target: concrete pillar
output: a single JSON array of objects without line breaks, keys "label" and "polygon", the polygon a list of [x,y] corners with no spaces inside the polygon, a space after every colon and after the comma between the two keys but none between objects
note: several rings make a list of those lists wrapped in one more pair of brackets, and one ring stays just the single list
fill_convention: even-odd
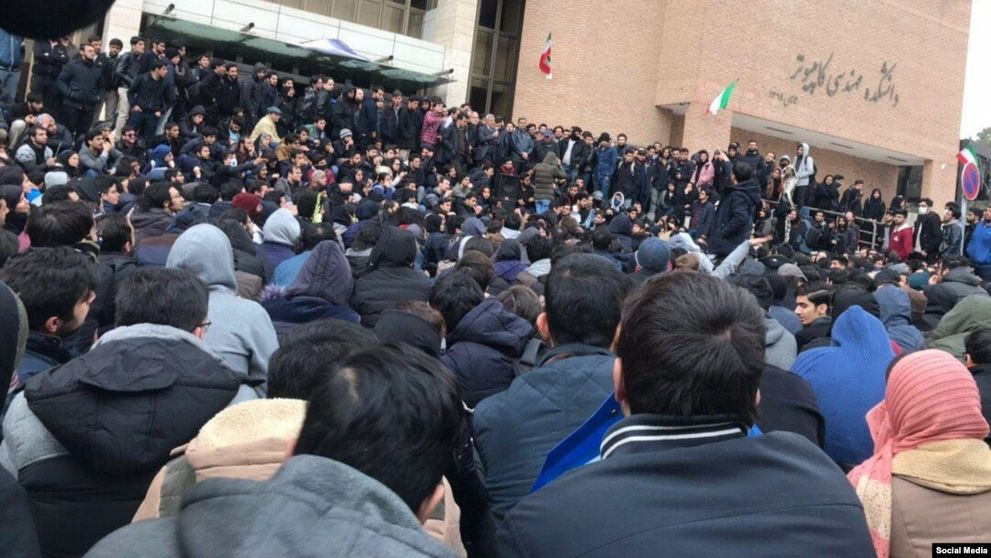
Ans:
[{"label": "concrete pillar", "polygon": [[717,147],[724,150],[730,141],[733,115],[731,111],[723,111],[714,116],[705,113],[707,106],[697,102],[693,102],[688,105],[684,119],[681,145],[693,150],[705,148],[710,150]]},{"label": "concrete pillar", "polygon": [[956,161],[944,161],[938,162],[931,160],[925,160],[923,170],[921,196],[931,198],[940,209],[947,202],[955,200],[957,195],[957,178],[958,166]]},{"label": "concrete pillar", "polygon": [[455,81],[449,84],[432,88],[429,93],[439,96],[449,105],[461,104],[467,100],[470,75],[471,56],[473,51],[479,0],[438,0],[436,8],[425,13],[423,39],[445,46],[445,69],[453,68],[454,72],[449,77]]},{"label": "concrete pillar", "polygon": [[118,38],[123,42],[125,51],[129,49],[129,38],[139,34],[143,5],[143,0],[117,0],[108,12],[105,19],[103,42],[105,46],[113,38]]}]

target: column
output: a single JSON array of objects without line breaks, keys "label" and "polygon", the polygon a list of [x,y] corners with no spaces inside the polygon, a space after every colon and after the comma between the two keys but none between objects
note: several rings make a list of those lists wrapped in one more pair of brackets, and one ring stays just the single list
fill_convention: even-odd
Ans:
[{"label": "column", "polygon": [[445,69],[454,68],[454,73],[447,76],[455,82],[430,89],[430,93],[439,96],[449,105],[461,104],[467,99],[471,60],[477,23],[478,0],[438,0],[436,8],[425,13],[423,39],[445,47]]},{"label": "column", "polygon": [[948,162],[937,162],[933,160],[926,159],[923,166],[921,197],[932,199],[937,207],[941,208],[947,202],[956,200],[957,193],[957,178],[958,166],[955,160]]},{"label": "column", "polygon": [[104,30],[103,42],[106,48],[111,38],[119,38],[124,43],[124,50],[128,50],[130,37],[139,35],[143,5],[143,0],[116,0],[106,16]]}]

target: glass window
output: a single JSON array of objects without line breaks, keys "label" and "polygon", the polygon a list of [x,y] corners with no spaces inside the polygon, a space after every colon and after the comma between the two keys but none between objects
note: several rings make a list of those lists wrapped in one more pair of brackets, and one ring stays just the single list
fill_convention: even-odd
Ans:
[{"label": "glass window", "polygon": [[378,28],[382,9],[382,4],[380,1],[366,0],[361,0],[357,23]]},{"label": "glass window", "polygon": [[516,45],[515,40],[507,37],[499,36],[493,78],[497,80],[502,80],[509,81],[515,79],[515,68],[517,60],[515,55]]},{"label": "glass window", "polygon": [[479,8],[479,20],[478,25],[485,28],[491,29],[495,29],[498,0],[481,0]]},{"label": "glass window", "polygon": [[494,37],[492,33],[478,29],[476,36],[473,56],[472,69],[472,73],[488,76],[491,69],[491,57]]},{"label": "glass window", "polygon": [[486,82],[476,79],[471,81],[471,85],[469,93],[468,103],[471,105],[472,109],[483,113],[487,111],[486,102],[487,91]]},{"label": "glass window", "polygon": [[522,0],[503,0],[500,28],[501,32],[515,34],[519,32],[520,17],[522,9]]},{"label": "glass window", "polygon": [[512,113],[513,92],[514,90],[513,85],[509,84],[494,83],[492,89],[491,104],[487,111],[499,116],[510,117]]},{"label": "glass window", "polygon": [[422,38],[423,32],[423,23],[424,15],[423,13],[412,10],[409,14],[408,28],[405,35],[416,38]]},{"label": "glass window", "polygon": [[395,33],[401,33],[405,11],[403,7],[387,4],[384,8],[382,23],[382,29]]},{"label": "glass window", "polygon": [[415,9],[426,10],[428,4],[427,0],[411,0],[410,6]]},{"label": "glass window", "polygon": [[334,0],[332,16],[339,19],[351,22],[355,21],[355,9],[357,0]]}]

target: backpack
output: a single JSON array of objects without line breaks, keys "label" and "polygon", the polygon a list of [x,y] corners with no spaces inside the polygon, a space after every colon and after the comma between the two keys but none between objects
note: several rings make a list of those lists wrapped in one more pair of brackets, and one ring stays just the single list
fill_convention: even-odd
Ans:
[{"label": "backpack", "polygon": [[546,345],[542,339],[534,338],[529,340],[520,359],[514,361],[513,365],[514,377],[517,377],[533,369],[546,349]]}]

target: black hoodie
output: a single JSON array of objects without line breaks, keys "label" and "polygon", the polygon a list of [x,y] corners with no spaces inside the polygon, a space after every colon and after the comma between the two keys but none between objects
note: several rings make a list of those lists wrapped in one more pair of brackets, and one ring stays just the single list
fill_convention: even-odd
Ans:
[{"label": "black hoodie", "polygon": [[416,242],[412,235],[394,227],[386,227],[372,251],[369,263],[370,273],[357,281],[354,294],[351,300],[351,307],[361,315],[361,323],[367,327],[374,327],[383,312],[401,302],[411,300],[428,301],[431,284],[429,278],[422,272],[415,270],[412,266],[416,258],[417,250]]},{"label": "black hoodie", "polygon": [[739,245],[751,236],[755,213],[761,204],[761,189],[753,178],[733,186],[720,202],[717,209],[715,226],[709,241],[710,252],[720,257],[724,257],[730,253]]}]

